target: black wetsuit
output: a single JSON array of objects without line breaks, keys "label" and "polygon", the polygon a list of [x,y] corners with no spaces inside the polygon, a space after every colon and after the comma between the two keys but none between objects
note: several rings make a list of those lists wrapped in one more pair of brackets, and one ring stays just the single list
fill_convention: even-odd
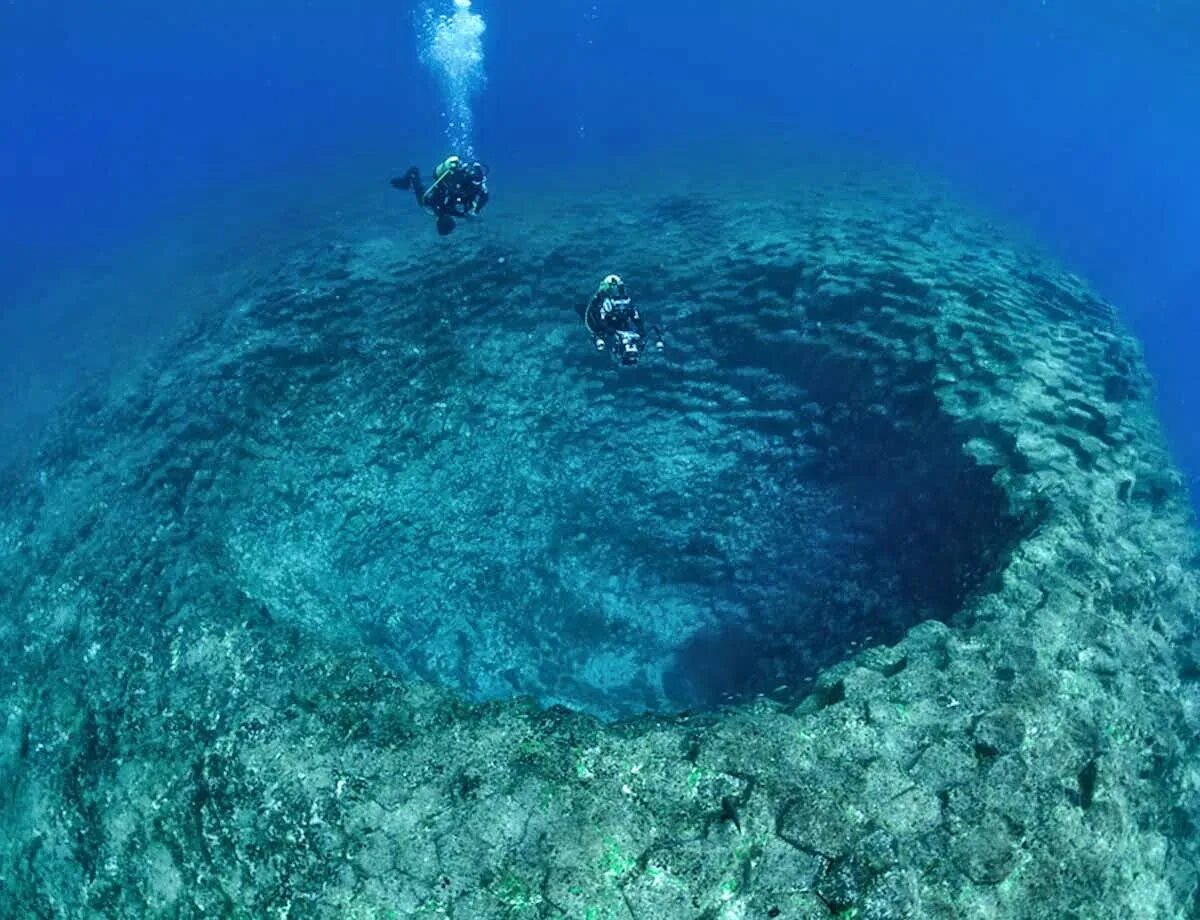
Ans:
[{"label": "black wetsuit", "polygon": [[480,163],[469,165],[458,165],[451,168],[426,188],[415,166],[402,177],[392,180],[392,186],[401,189],[412,189],[419,205],[437,217],[438,232],[444,236],[454,229],[455,219],[477,215],[490,198],[487,186],[485,169]]},{"label": "black wetsuit", "polygon": [[607,339],[612,333],[620,331],[635,331],[641,338],[645,336],[644,321],[628,296],[598,291],[591,300],[584,313],[584,320],[587,327],[594,336]]}]

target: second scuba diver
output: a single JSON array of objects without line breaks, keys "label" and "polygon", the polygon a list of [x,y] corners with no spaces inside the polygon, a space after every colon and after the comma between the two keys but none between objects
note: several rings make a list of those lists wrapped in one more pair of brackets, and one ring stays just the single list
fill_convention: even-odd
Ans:
[{"label": "second scuba diver", "polygon": [[[598,351],[610,350],[617,361],[624,366],[636,365],[644,348],[646,329],[643,319],[632,301],[620,276],[614,274],[605,277],[583,313],[584,323],[594,339],[594,343]],[[661,351],[664,347],[661,329],[653,325],[650,330],[654,337],[655,348]]]},{"label": "second scuba diver", "polygon": [[438,234],[445,236],[452,232],[456,225],[456,218],[476,217],[489,199],[486,167],[479,162],[467,163],[457,156],[450,156],[436,167],[432,183],[426,187],[416,166],[411,167],[404,175],[391,180],[391,186],[401,190],[413,190],[418,205],[436,217]]}]

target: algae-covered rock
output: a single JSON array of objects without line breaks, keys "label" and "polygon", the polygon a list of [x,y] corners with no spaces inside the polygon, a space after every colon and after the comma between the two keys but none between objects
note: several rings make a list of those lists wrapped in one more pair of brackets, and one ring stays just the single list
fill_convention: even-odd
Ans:
[{"label": "algae-covered rock", "polygon": [[[79,395],[30,460],[5,470],[0,496],[0,916],[727,918],[1184,917],[1197,910],[1200,691],[1196,548],[1181,487],[1162,446],[1138,349],[1086,285],[925,184],[892,176],[812,172],[736,184],[655,183],[558,202],[523,196],[519,212],[498,194],[485,222],[439,241],[408,212],[344,215],[156,353],[131,384]],[[575,312],[607,272],[620,271],[649,319],[666,327],[667,351],[620,371],[594,352]]]}]

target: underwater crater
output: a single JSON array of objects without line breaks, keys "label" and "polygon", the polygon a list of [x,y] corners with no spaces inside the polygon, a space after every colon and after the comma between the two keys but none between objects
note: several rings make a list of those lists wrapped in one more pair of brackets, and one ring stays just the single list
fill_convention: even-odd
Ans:
[{"label": "underwater crater", "polygon": [[[797,700],[817,673],[864,645],[895,642],[919,621],[952,618],[995,574],[1026,526],[986,467],[965,451],[963,430],[938,404],[934,294],[890,265],[851,265],[828,263],[799,243],[754,245],[720,236],[719,222],[703,243],[715,254],[696,302],[685,301],[691,283],[636,264],[646,256],[622,255],[621,266],[644,311],[668,325],[668,349],[623,369],[592,353],[571,303],[613,259],[597,254],[588,273],[585,243],[538,254],[489,245],[459,264],[457,254],[415,278],[388,265],[389,248],[331,248],[303,269],[321,285],[281,287],[261,293],[229,325],[235,348],[221,347],[225,384],[203,410],[251,448],[236,459],[228,487],[239,496],[215,509],[242,589],[274,616],[376,651],[398,672],[459,690],[476,700],[522,695],[609,717],[710,707],[759,694]],[[716,215],[696,204],[663,210],[667,219],[713,224]]]},{"label": "underwater crater", "polygon": [[[0,472],[0,719],[0,911],[4,916],[164,916],[773,917],[1160,917],[1185,915],[1196,902],[1195,739],[1198,735],[1196,533],[1156,424],[1136,345],[1084,284],[915,179],[769,173],[755,189],[742,176],[557,202],[528,197],[449,240],[403,240],[391,209],[340,218],[156,355],[141,372],[69,404],[35,455]],[[666,327],[667,353],[620,372],[593,351],[575,309],[612,270],[621,272],[648,318]]]}]

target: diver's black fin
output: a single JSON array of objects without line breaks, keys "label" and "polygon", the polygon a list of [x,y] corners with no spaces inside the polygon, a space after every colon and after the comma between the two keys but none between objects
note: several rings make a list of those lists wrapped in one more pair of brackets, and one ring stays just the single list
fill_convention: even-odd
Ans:
[{"label": "diver's black fin", "polygon": [[456,225],[455,220],[448,215],[440,215],[437,220],[437,230],[440,235],[445,236],[452,232]]},{"label": "diver's black fin", "polygon": [[419,177],[419,170],[415,167],[411,167],[403,176],[392,179],[390,184],[395,188],[399,190],[412,190],[414,181]]}]

